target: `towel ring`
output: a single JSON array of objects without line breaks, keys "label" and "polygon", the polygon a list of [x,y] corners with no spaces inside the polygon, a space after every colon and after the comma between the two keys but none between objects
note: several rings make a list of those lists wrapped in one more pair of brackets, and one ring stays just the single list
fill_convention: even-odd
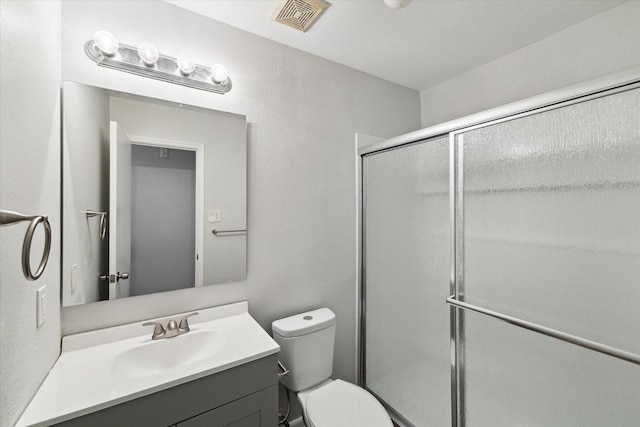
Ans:
[{"label": "towel ring", "polygon": [[100,216],[99,234],[100,240],[104,240],[106,236],[107,228],[107,212],[102,212],[90,210],[87,210],[85,214],[86,214],[86,218],[88,218],[96,216]]},{"label": "towel ring", "polygon": [[[20,222],[27,221],[31,221],[27,229],[24,240],[22,250],[22,267],[24,276],[31,281],[37,280],[43,273],[46,267],[49,258],[51,246],[51,228],[47,216],[35,215],[37,216],[28,216],[10,211],[3,211],[0,211],[0,226],[11,225]],[[41,260],[35,274],[31,270],[30,254],[32,241],[35,230],[40,223],[42,223],[45,231],[45,244]]]},{"label": "towel ring", "polygon": [[[51,239],[51,228],[47,216],[36,216],[31,222],[26,233],[22,253],[22,266],[24,275],[28,280],[35,281],[42,275],[46,267],[50,255]],[[30,258],[31,245],[34,232],[39,223],[42,223],[45,230],[45,245],[40,263],[34,275],[31,271]]]}]

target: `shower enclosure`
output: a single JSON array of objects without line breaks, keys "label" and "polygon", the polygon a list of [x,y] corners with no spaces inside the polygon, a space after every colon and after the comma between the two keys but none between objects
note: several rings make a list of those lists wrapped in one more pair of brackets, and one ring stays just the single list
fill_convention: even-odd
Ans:
[{"label": "shower enclosure", "polygon": [[634,70],[435,127],[362,149],[362,184],[361,383],[384,403],[401,426],[638,426],[640,421],[640,71]]}]

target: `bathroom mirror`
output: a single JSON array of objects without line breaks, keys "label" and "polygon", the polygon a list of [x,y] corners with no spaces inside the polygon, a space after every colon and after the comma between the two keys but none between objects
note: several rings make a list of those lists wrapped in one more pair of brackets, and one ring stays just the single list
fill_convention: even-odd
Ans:
[{"label": "bathroom mirror", "polygon": [[246,118],[242,116],[70,82],[63,82],[62,190],[63,198],[62,302],[67,306],[198,286],[231,282],[246,279]]}]

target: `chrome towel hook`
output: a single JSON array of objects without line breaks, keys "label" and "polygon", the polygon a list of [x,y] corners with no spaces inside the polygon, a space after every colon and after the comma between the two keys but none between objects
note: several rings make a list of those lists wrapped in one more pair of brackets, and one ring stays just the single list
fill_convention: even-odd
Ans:
[{"label": "chrome towel hook", "polygon": [[[51,228],[47,216],[43,216],[39,215],[31,216],[24,215],[13,211],[0,210],[0,226],[4,226],[13,225],[20,222],[26,221],[30,221],[23,243],[22,254],[22,267],[24,276],[31,281],[37,280],[41,276],[45,269],[49,257],[51,245]],[[34,232],[36,228],[42,222],[45,232],[45,245],[42,257],[39,265],[34,275],[31,270],[30,258],[31,246]]]}]

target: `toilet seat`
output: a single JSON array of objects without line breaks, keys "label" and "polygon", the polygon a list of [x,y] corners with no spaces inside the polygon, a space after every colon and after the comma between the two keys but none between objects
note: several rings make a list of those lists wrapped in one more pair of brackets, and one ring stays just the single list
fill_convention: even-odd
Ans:
[{"label": "toilet seat", "polygon": [[309,393],[306,403],[306,417],[309,427],[392,427],[392,422],[383,406],[369,393],[362,388],[350,383],[340,380],[335,380]]}]

